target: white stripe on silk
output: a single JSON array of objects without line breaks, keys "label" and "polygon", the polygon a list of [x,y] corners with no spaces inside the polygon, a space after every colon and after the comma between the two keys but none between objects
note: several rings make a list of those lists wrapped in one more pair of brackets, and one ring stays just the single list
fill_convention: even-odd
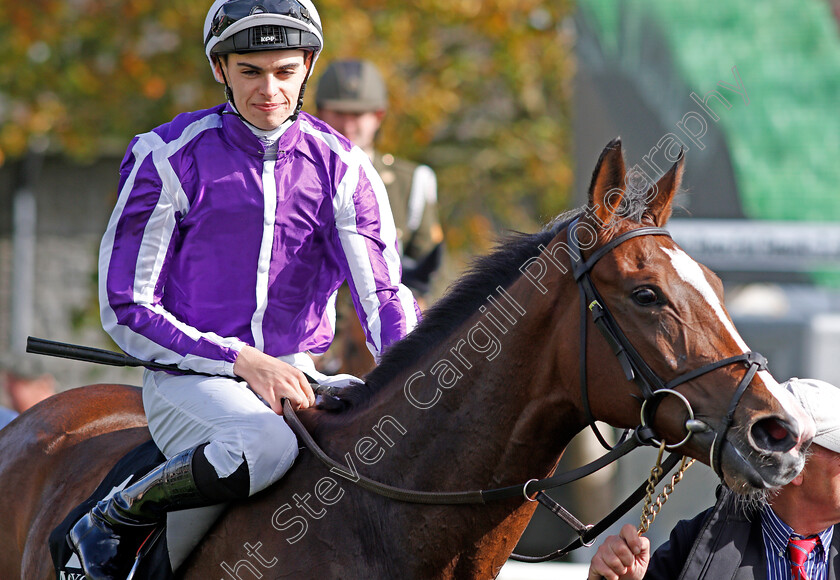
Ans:
[{"label": "white stripe on silk", "polygon": [[268,300],[269,269],[270,268],[276,218],[277,200],[277,189],[275,176],[276,156],[272,155],[265,159],[263,164],[262,181],[264,204],[264,212],[263,231],[258,263],[256,286],[256,308],[251,320],[251,327],[256,349],[264,351],[264,338],[262,326]]},{"label": "white stripe on silk", "polygon": [[236,338],[225,338],[212,333],[203,333],[179,321],[160,306],[153,304],[155,288],[159,279],[168,246],[175,227],[174,213],[179,211],[183,214],[189,210],[189,202],[168,158],[203,131],[221,126],[221,117],[207,116],[188,126],[176,140],[166,144],[154,131],[140,135],[132,151],[135,160],[131,171],[121,191],[101,244],[99,293],[102,323],[117,343],[136,357],[168,364],[181,363],[184,367],[214,374],[232,374],[232,364],[191,355],[184,357],[119,324],[107,298],[107,282],[116,228],[133,189],[139,169],[150,154],[162,183],[161,196],[144,231],[136,266],[133,289],[135,302],[155,314],[161,316],[187,336],[196,341],[202,338],[226,348],[241,349],[244,343]]},{"label": "white stripe on silk", "polygon": [[[385,187],[365,153],[356,146],[348,152],[334,135],[320,131],[307,122],[301,121],[301,130],[325,143],[342,161],[347,167],[344,177],[337,187],[333,205],[339,238],[351,269],[351,276],[367,319],[368,327],[374,343],[367,345],[376,357],[382,348],[381,321],[379,315],[379,306],[373,270],[364,238],[358,234],[356,227],[356,214],[353,197],[358,186],[360,167],[371,182],[381,218],[380,225],[380,238],[385,246],[385,254],[390,284],[397,285],[400,279],[400,261],[396,246],[397,236]],[[400,288],[397,295],[406,317],[409,332],[417,323],[413,297],[409,290]]]}]

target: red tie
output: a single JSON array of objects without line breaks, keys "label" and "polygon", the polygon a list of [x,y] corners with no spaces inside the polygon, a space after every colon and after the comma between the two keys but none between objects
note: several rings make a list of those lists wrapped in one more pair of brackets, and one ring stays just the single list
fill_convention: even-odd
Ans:
[{"label": "red tie", "polygon": [[808,559],[808,555],[813,551],[819,542],[819,538],[815,537],[806,539],[802,539],[791,537],[788,544],[788,550],[791,561],[791,569],[793,580],[809,580],[806,574],[805,565]]}]

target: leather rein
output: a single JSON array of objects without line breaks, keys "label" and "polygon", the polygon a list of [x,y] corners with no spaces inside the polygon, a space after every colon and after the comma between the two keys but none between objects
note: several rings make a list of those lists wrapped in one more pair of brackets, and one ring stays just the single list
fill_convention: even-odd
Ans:
[{"label": "leather rein", "polygon": [[[391,486],[354,473],[354,477],[348,477],[346,467],[330,457],[322,450],[302,424],[287,400],[283,401],[284,417],[301,442],[333,472],[372,492],[397,501],[422,504],[481,504],[522,496],[529,501],[538,501],[574,529],[578,537],[565,547],[547,555],[534,557],[512,554],[511,559],[528,562],[540,562],[558,558],[582,546],[591,545],[600,533],[607,529],[644,497],[648,481],[646,481],[615,509],[595,525],[585,525],[544,492],[590,475],[642,445],[659,445],[652,427],[653,415],[663,396],[677,396],[686,406],[689,418],[684,439],[665,448],[671,450],[686,444],[694,432],[708,431],[711,427],[695,418],[690,403],[675,387],[722,367],[737,363],[745,364],[747,371],[735,391],[726,414],[717,430],[710,454],[710,464],[722,480],[721,452],[724,439],[731,425],[737,405],[756,373],[766,368],[766,360],[760,354],[749,352],[711,363],[665,382],[650,368],[622,331],[593,284],[590,275],[591,270],[600,259],[619,245],[635,237],[653,235],[671,237],[667,229],[656,227],[641,227],[615,237],[584,260],[579,242],[573,234],[579,223],[578,217],[568,227],[569,246],[574,250],[572,269],[581,295],[580,376],[582,400],[587,422],[608,452],[594,461],[571,471],[543,479],[531,479],[525,483],[496,489],[453,492],[433,492],[412,490]],[[637,384],[641,392],[641,421],[629,438],[626,434],[617,445],[610,447],[597,429],[590,407],[586,376],[587,311],[591,312],[594,323],[608,341],[628,380]],[[663,463],[660,479],[672,470],[680,460],[681,454],[671,453]]]}]

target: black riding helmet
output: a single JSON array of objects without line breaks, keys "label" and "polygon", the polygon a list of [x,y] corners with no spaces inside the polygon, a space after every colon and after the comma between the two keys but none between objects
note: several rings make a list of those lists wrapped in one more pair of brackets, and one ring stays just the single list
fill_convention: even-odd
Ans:
[{"label": "black riding helmet", "polygon": [[[306,84],[323,46],[323,36],[319,14],[311,0],[215,0],[206,17],[204,25],[204,40],[205,52],[212,69],[214,65],[214,58],[226,54],[274,50],[301,49],[312,53],[312,61],[300,92],[297,107],[291,118],[295,119],[302,107]],[[234,106],[232,92],[225,78],[226,96]]]}]

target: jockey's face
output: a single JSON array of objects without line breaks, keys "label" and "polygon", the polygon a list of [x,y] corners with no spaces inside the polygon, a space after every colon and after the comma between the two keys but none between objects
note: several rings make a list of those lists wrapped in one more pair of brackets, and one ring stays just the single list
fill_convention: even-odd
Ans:
[{"label": "jockey's face", "polygon": [[309,59],[307,57],[308,53],[302,50],[278,50],[238,54],[229,54],[226,58],[216,59],[216,78],[221,80],[222,71],[232,91],[234,104],[241,115],[250,123],[259,129],[268,130],[276,129],[292,115],[296,108],[301,88],[307,76]]}]

